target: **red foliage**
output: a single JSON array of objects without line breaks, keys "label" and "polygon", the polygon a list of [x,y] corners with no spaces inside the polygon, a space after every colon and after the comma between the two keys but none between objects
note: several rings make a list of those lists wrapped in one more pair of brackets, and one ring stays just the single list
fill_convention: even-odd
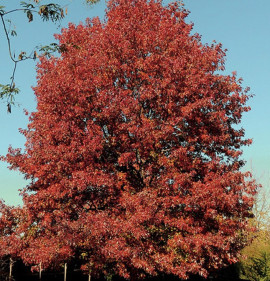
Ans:
[{"label": "red foliage", "polygon": [[[220,44],[202,45],[199,35],[191,35],[192,26],[184,22],[188,12],[175,3],[164,8],[159,0],[110,0],[104,24],[97,17],[77,26],[72,24],[58,36],[62,52],[61,58],[41,59],[38,69],[38,84],[35,90],[37,101],[37,111],[31,115],[28,129],[22,132],[27,140],[24,151],[11,149],[5,160],[33,181],[25,190],[24,203],[37,227],[37,237],[42,237],[44,233],[62,245],[60,249],[68,247],[66,258],[74,251],[80,252],[85,259],[86,267],[91,266],[93,272],[115,272],[125,277],[162,272],[171,273],[186,279],[191,273],[206,276],[211,269],[235,262],[243,243],[243,232],[252,207],[257,184],[247,179],[248,175],[241,172],[241,146],[250,144],[250,140],[244,139],[244,130],[235,125],[241,122],[242,112],[250,110],[245,105],[248,97],[236,75],[222,75],[225,54]],[[44,239],[32,239],[36,255],[40,255],[41,245],[48,247]]]},{"label": "red foliage", "polygon": [[0,257],[9,256],[15,259],[19,257],[21,252],[23,248],[23,242],[22,240],[24,232],[25,226],[28,220],[27,210],[25,208],[9,206],[2,201],[0,201],[0,246]]}]

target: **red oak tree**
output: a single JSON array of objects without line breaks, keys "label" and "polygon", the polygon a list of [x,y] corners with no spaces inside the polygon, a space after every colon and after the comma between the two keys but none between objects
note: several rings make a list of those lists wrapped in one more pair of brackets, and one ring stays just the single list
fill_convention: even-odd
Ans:
[{"label": "red oak tree", "polygon": [[28,129],[22,131],[27,140],[24,151],[11,149],[5,159],[15,169],[19,169],[31,182],[24,191],[24,205],[29,210],[39,238],[44,233],[61,242],[62,247],[68,247],[70,253],[78,253],[85,258],[84,268],[93,272],[115,273],[125,277],[137,278],[145,274],[168,273],[187,279],[191,273],[207,276],[210,271],[236,261],[238,252],[243,246],[247,219],[250,215],[257,186],[250,178],[249,174],[242,173],[241,147],[250,144],[250,140],[244,138],[244,130],[239,128],[242,113],[250,109],[245,105],[249,97],[235,74],[223,76],[225,54],[220,44],[204,45],[197,34],[192,35],[192,25],[185,22],[188,12],[177,2],[164,7],[160,0],[110,0],[105,21],[95,18],[77,26],[72,24],[58,36],[62,52],[61,57],[48,59],[42,58],[38,67],[38,83],[34,90],[37,98],[37,111],[31,114]]}]

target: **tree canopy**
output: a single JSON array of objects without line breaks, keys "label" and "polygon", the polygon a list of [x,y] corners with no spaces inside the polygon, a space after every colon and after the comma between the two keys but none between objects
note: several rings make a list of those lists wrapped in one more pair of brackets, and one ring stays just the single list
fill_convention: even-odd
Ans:
[{"label": "tree canopy", "polygon": [[82,257],[82,268],[95,273],[114,274],[133,279],[162,272],[187,278],[192,274],[208,275],[211,270],[236,262],[239,252],[246,242],[245,236],[257,186],[250,178],[250,173],[243,173],[240,169],[244,163],[241,157],[241,148],[252,141],[244,138],[244,131],[239,125],[243,113],[250,109],[246,105],[249,96],[234,73],[230,75],[223,75],[225,53],[220,44],[203,45],[198,34],[192,34],[192,25],[185,22],[188,13],[180,3],[176,2],[164,7],[160,0],[109,0],[104,23],[98,18],[89,19],[83,24],[76,26],[72,24],[58,35],[61,57],[42,57],[38,66],[37,85],[34,89],[37,101],[37,111],[31,114],[28,128],[20,132],[26,136],[25,150],[11,148],[4,160],[32,181],[23,191],[24,207],[27,215],[18,231],[14,228],[14,232],[22,241],[22,249],[18,255],[26,262],[32,264],[44,263],[45,268],[70,260],[73,256]]}]

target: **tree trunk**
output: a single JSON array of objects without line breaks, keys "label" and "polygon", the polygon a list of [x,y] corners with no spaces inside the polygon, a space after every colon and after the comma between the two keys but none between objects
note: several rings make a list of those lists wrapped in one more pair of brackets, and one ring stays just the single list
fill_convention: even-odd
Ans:
[{"label": "tree trunk", "polygon": [[12,280],[12,275],[13,263],[14,263],[12,259],[12,257],[10,257],[10,266],[9,270],[10,268],[9,273],[9,280]]},{"label": "tree trunk", "polygon": [[67,273],[67,263],[65,263],[64,266],[64,281],[66,281]]},{"label": "tree trunk", "polygon": [[40,261],[39,266],[39,278],[41,281],[42,273],[42,264]]},{"label": "tree trunk", "polygon": [[89,281],[91,281],[91,269],[89,269],[88,280]]}]

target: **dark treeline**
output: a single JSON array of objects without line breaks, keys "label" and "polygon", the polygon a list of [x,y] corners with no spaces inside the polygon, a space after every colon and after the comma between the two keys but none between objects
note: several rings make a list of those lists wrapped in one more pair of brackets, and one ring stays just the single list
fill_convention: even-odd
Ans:
[{"label": "dark treeline", "polygon": [[[42,271],[41,280],[39,272],[32,272],[30,266],[24,265],[22,261],[18,260],[13,264],[12,271],[12,276],[10,277],[10,257],[6,257],[0,260],[0,281],[36,281],[40,280],[44,281],[64,281],[64,268],[56,270],[52,270]],[[234,265],[220,269],[214,272],[206,279],[197,275],[190,277],[190,281],[233,281],[248,281],[239,278],[239,268],[238,264],[234,264]],[[74,262],[69,264],[67,272],[66,281],[89,281],[88,275],[82,272],[79,268],[78,263]],[[153,277],[147,277],[141,280],[148,281],[182,281],[178,277],[162,273],[157,276]],[[92,277],[90,281],[125,281],[127,280],[117,276],[102,276],[96,277]]]}]

